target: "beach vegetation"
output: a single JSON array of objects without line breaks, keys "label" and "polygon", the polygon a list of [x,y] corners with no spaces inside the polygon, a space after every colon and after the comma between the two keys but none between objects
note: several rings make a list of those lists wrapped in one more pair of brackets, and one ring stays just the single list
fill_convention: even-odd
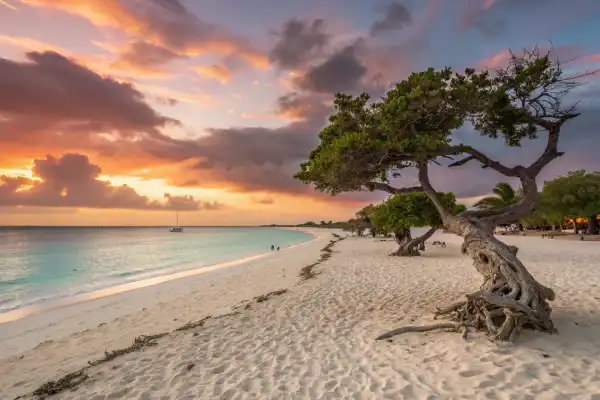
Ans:
[{"label": "beach vegetation", "polygon": [[[383,202],[372,208],[370,216],[372,222],[378,230],[392,232],[399,247],[392,255],[401,256],[420,256],[420,250],[424,244],[444,223],[436,207],[426,194],[422,192],[397,194],[389,197]],[[440,198],[448,209],[455,211],[463,209],[457,209],[456,198],[453,193],[439,193]],[[431,227],[423,235],[413,238],[410,231],[410,227],[414,228]]]},{"label": "beach vegetation", "polygon": [[598,234],[599,224],[598,217],[600,213],[600,171],[594,171],[576,170],[567,174],[545,182],[541,193],[540,210],[543,217],[548,217],[560,220],[569,219],[573,225],[575,233],[578,233],[578,222],[587,222],[587,234],[592,235]]},{"label": "beach vegetation", "polygon": [[498,182],[493,190],[494,195],[488,196],[483,198],[474,204],[474,207],[482,209],[497,209],[516,204],[519,200],[520,193],[512,187],[509,183],[503,182]]},{"label": "beach vegetation", "polygon": [[319,274],[313,270],[315,267],[330,258],[333,252],[332,248],[336,243],[345,239],[345,238],[335,233],[332,235],[335,239],[330,240],[326,246],[321,249],[321,254],[319,259],[315,262],[305,266],[301,270],[299,275],[300,275],[301,282],[306,280],[313,279]]},{"label": "beach vegetation", "polygon": [[[518,249],[502,242],[493,235],[494,227],[512,222],[528,216],[537,209],[540,199],[536,178],[549,163],[563,155],[558,146],[562,127],[580,115],[575,105],[568,104],[567,97],[585,75],[567,76],[552,52],[541,52],[538,47],[518,53],[510,53],[506,65],[490,71],[480,71],[470,68],[461,73],[454,73],[450,68],[430,69],[412,74],[398,83],[380,99],[372,100],[366,93],[356,96],[338,93],[333,101],[334,110],[326,126],[319,134],[320,143],[313,149],[295,177],[321,191],[334,195],[344,192],[367,190],[399,194],[424,192],[435,206],[447,231],[463,237],[462,253],[472,257],[476,271],[484,277],[480,290],[467,296],[465,300],[440,309],[439,314],[453,319],[456,327],[466,331],[471,328],[487,331],[494,340],[513,340],[524,327],[548,333],[556,333],[549,303],[555,296],[554,291],[538,282],[529,272],[517,256]],[[516,203],[497,208],[464,210],[456,215],[449,209],[431,183],[430,176],[445,167],[454,168],[468,163],[477,163],[510,179],[519,179],[522,194]],[[510,166],[492,158],[454,134],[461,127],[469,125],[482,136],[491,140],[502,140],[508,148],[517,147],[525,140],[545,140],[543,150],[539,156],[520,165]],[[415,169],[418,177],[414,185],[402,187],[394,186],[395,179],[407,169]]]}]

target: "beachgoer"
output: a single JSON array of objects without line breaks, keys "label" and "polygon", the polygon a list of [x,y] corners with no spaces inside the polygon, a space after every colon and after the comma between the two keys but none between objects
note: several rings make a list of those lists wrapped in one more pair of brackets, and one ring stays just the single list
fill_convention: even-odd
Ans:
[{"label": "beachgoer", "polygon": [[271,245],[271,251],[275,250],[274,249],[274,245]]},{"label": "beachgoer", "polygon": [[277,245],[277,251],[281,250],[280,249],[279,245],[278,247]]}]

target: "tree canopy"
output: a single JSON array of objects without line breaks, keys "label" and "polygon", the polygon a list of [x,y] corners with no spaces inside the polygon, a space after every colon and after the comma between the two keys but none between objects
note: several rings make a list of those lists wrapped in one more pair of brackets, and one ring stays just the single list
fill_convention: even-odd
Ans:
[{"label": "tree canopy", "polygon": [[[425,193],[410,193],[406,194],[399,194],[391,196],[383,202],[373,207],[371,214],[371,220],[377,229],[389,232],[392,232],[412,227],[441,227],[443,222],[437,209],[433,203]],[[456,209],[456,196],[452,193],[439,193],[445,205],[450,209]]]},{"label": "tree canopy", "polygon": [[[523,189],[523,195],[519,203],[499,209],[467,211],[474,217],[491,219],[495,224],[525,216],[533,211],[539,197],[535,179],[544,166],[561,155],[557,148],[560,126],[578,115],[573,107],[563,107],[563,98],[577,83],[562,76],[560,65],[552,59],[551,53],[542,54],[536,49],[518,56],[513,54],[507,67],[490,72],[467,69],[462,73],[453,73],[450,68],[413,73],[390,90],[381,100],[371,101],[367,94],[356,96],[336,93],[334,104],[334,112],[329,118],[329,123],[319,134],[320,143],[310,154],[295,177],[333,195],[343,192],[365,190],[382,190],[392,194],[424,191],[435,198],[435,191],[429,182],[428,164],[442,158],[465,157],[448,165],[452,167],[463,165],[473,160],[506,176],[519,178]],[[501,138],[510,146],[519,146],[523,138],[537,138],[540,129],[548,132],[548,143],[542,155],[529,166],[508,167],[467,144],[458,142],[451,133],[469,121],[481,135],[494,139]],[[391,187],[390,180],[409,167],[418,167],[420,186],[400,188]],[[441,210],[442,217],[451,215],[451,210]]]},{"label": "tree canopy", "polygon": [[589,232],[594,234],[596,216],[600,214],[600,171],[588,172],[584,170],[571,171],[566,175],[545,182],[541,192],[540,212],[544,215],[550,215],[573,218],[583,217],[588,218],[589,222],[593,227]]}]

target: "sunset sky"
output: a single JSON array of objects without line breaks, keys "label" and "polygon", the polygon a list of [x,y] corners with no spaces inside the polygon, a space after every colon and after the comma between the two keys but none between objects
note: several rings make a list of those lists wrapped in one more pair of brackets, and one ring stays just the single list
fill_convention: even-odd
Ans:
[{"label": "sunset sky", "polygon": [[[330,198],[291,178],[317,142],[317,133],[324,126],[335,92],[382,94],[398,80],[426,67],[483,68],[503,65],[509,49],[552,45],[568,74],[600,68],[600,0],[406,0],[398,2],[351,0],[0,0],[0,225],[174,225],[175,210],[180,210],[181,225],[243,225],[348,219],[361,206],[386,198],[382,193],[356,193]],[[599,169],[600,80],[594,76],[572,96],[580,102],[581,116],[565,126],[560,148],[567,153],[544,170],[540,182],[573,169]],[[434,169],[432,180],[439,190],[452,190],[467,204],[488,193],[501,176],[472,164],[454,170]],[[509,163],[523,163],[539,151],[543,143],[525,143],[521,149],[509,151],[500,141],[484,139],[465,126],[456,136]],[[409,175],[400,184],[415,180]]]}]

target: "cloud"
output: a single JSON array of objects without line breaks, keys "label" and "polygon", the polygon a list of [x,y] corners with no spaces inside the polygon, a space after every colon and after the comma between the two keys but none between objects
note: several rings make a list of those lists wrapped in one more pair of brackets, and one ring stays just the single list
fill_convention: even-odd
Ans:
[{"label": "cloud", "polygon": [[162,96],[154,96],[155,100],[159,103],[163,105],[170,106],[174,106],[179,103],[178,102],[176,99],[170,97]]},{"label": "cloud", "polygon": [[[464,30],[474,29],[488,38],[498,38],[506,34],[520,32],[528,36],[535,34],[550,35],[578,20],[594,13],[600,11],[600,3],[594,0],[581,0],[566,4],[564,0],[482,0],[463,0],[460,15],[460,28]],[[535,18],[530,17],[535,14]]]},{"label": "cloud", "polygon": [[12,5],[5,0],[0,0],[0,5],[4,6],[14,11],[15,11],[18,9]]},{"label": "cloud", "polygon": [[[574,45],[566,45],[553,47],[549,46],[539,46],[539,50],[541,54],[551,52],[551,58],[556,60],[557,58],[562,64],[576,59],[583,54],[583,50],[580,46]],[[511,50],[515,55],[524,54],[520,51],[515,49],[503,49],[483,59],[476,64],[476,68],[487,69],[502,68],[507,66],[511,56]]]},{"label": "cloud", "polygon": [[20,128],[22,134],[30,127],[41,125],[48,129],[71,131],[78,127],[88,129],[95,127],[98,131],[115,132],[123,135],[138,132],[156,133],[156,129],[176,121],[160,115],[145,103],[143,94],[130,85],[104,77],[55,52],[28,52],[26,62],[17,62],[0,58],[0,114],[4,117],[0,122],[0,137],[10,132],[11,128]]},{"label": "cloud", "polygon": [[389,4],[382,19],[373,22],[370,28],[370,36],[377,36],[390,31],[399,30],[413,22],[411,14],[407,7],[394,1],[393,3]]},{"label": "cloud", "polygon": [[310,21],[293,18],[284,23],[280,29],[272,31],[272,34],[278,38],[274,48],[270,51],[269,56],[270,61],[281,69],[292,69],[303,67],[309,61],[320,55],[330,41],[330,35],[325,32],[325,21],[322,19],[317,19]]},{"label": "cloud", "polygon": [[354,91],[358,88],[361,80],[367,74],[367,69],[360,55],[361,49],[363,49],[365,44],[364,40],[358,40],[353,43],[343,48],[332,55],[322,63],[312,67],[303,75],[296,78],[294,83],[302,90],[318,93],[330,93]]},{"label": "cloud", "polygon": [[98,26],[118,28],[124,31],[132,38],[145,41],[151,44],[165,48],[180,55],[196,56],[204,53],[235,54],[242,58],[255,67],[267,67],[269,58],[261,50],[247,39],[217,25],[203,21],[191,12],[178,0],[152,0],[142,1],[120,0],[21,0],[29,5],[53,8],[83,17]]},{"label": "cloud", "polygon": [[264,196],[266,197],[255,197],[251,198],[252,202],[256,204],[269,205],[271,205],[275,203],[275,199],[274,198],[269,196]]},{"label": "cloud", "polygon": [[192,68],[198,74],[203,77],[216,80],[222,84],[226,83],[230,80],[231,76],[231,71],[224,65],[209,65],[205,66],[196,66]]},{"label": "cloud", "polygon": [[140,40],[136,40],[128,45],[120,55],[115,64],[116,67],[124,67],[145,72],[163,74],[167,72],[162,66],[174,60],[183,58],[185,57],[167,48]]},{"label": "cloud", "polygon": [[198,202],[191,196],[173,196],[165,193],[165,202],[152,201],[148,197],[140,195],[132,188],[126,185],[114,186],[109,182],[100,180],[101,170],[99,166],[91,164],[87,156],[79,154],[66,154],[59,158],[49,155],[44,159],[35,159],[32,173],[38,180],[21,177],[12,177],[4,175],[0,177],[0,205],[5,206],[69,207],[130,209],[151,210],[171,210],[190,211],[204,209],[216,209],[221,206],[217,203]]},{"label": "cloud", "polygon": [[240,117],[244,119],[250,119],[255,120],[264,119],[265,117],[261,115],[247,113],[244,113],[240,114]]},{"label": "cloud", "polygon": [[297,92],[289,92],[277,98],[275,106],[275,115],[287,119],[294,121],[314,118],[313,116],[317,114],[323,114],[323,121],[325,116],[332,107],[325,105],[325,102],[332,100],[327,96],[321,96],[314,94],[301,94]]}]

